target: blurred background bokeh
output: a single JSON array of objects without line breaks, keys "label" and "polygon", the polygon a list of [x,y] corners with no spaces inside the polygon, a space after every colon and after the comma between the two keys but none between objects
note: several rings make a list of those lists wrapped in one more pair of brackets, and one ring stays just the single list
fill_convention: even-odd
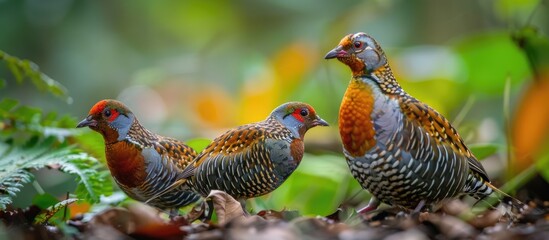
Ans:
[{"label": "blurred background bokeh", "polygon": [[[253,0],[167,1],[126,0],[119,1],[30,0],[0,0],[0,49],[12,55],[33,61],[45,73],[65,86],[73,99],[67,102],[29,89],[30,83],[16,84],[4,66],[0,67],[0,77],[5,78],[6,88],[0,90],[0,96],[16,98],[29,105],[72,116],[77,119],[85,117],[90,107],[100,99],[109,98],[119,99],[131,107],[144,126],[156,132],[181,139],[212,138],[231,127],[264,119],[274,107],[288,101],[304,101],[314,106],[319,115],[331,123],[330,128],[314,128],[306,137],[307,154],[298,170],[279,190],[252,203],[256,209],[295,209],[307,214],[329,215],[341,203],[360,205],[367,201],[367,192],[354,197],[360,187],[350,175],[340,149],[337,121],[338,107],[350,76],[348,69],[335,61],[324,61],[323,56],[346,34],[362,31],[374,36],[384,48],[398,80],[407,92],[432,106],[454,123],[468,144],[489,144],[497,153],[482,161],[493,179],[503,179],[509,154],[509,124],[529,87],[536,77],[527,54],[511,36],[521,36],[526,29],[535,28],[541,36],[547,36],[549,27],[548,5],[536,0],[475,0],[453,1],[426,0],[328,1]],[[540,156],[548,156],[546,128],[533,128],[538,140],[534,143],[526,143],[526,154],[533,162]],[[49,171],[41,174],[41,184],[62,194],[67,181],[60,175],[55,182]],[[549,109],[549,100],[535,100],[540,104],[529,112],[538,117],[541,109]],[[97,147],[102,146],[102,139],[96,134]],[[19,203],[25,206],[25,197],[19,197]],[[102,150],[96,150],[96,157],[101,158]],[[27,194],[32,195],[33,189],[28,187]],[[519,124],[528,125],[528,118]],[[549,90],[539,94],[549,96]]]}]

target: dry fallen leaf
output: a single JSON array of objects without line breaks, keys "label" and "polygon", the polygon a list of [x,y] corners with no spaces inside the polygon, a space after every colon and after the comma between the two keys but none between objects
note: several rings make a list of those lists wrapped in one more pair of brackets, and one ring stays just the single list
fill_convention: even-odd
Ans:
[{"label": "dry fallen leaf", "polygon": [[155,208],[140,202],[135,202],[127,206],[128,211],[130,212],[133,217],[132,221],[134,221],[137,228],[142,226],[149,225],[165,224],[168,222],[160,216],[160,211]]},{"label": "dry fallen leaf", "polygon": [[105,225],[95,225],[95,226],[87,228],[84,232],[81,237],[83,239],[95,239],[110,240],[110,239],[114,240],[118,240],[133,239],[111,226]]},{"label": "dry fallen leaf", "polygon": [[257,213],[257,215],[267,220],[282,220],[289,221],[300,216],[300,214],[298,211],[294,210],[289,211],[285,210],[280,211],[270,210],[263,210]]},{"label": "dry fallen leaf", "polygon": [[304,236],[308,236],[312,237],[316,239],[324,239],[328,238],[331,239],[335,238],[344,231],[350,228],[344,224],[340,223],[332,223],[333,221],[329,221],[325,218],[315,218],[301,217],[295,219],[290,222],[294,228],[298,229],[300,233]]},{"label": "dry fallen leaf", "polygon": [[426,220],[438,227],[441,233],[445,238],[456,239],[472,238],[477,234],[476,230],[472,226],[460,219],[453,216],[448,215],[434,214],[429,214]]},{"label": "dry fallen leaf", "polygon": [[[214,210],[212,209],[207,209],[210,208],[206,205],[208,205],[206,201],[201,201],[201,202],[197,204],[184,216],[185,220],[189,223],[191,223],[199,219],[204,220],[203,218],[206,217],[212,217],[210,212]],[[204,216],[206,215],[210,215],[210,216]]]},{"label": "dry fallen leaf", "polygon": [[86,229],[95,229],[100,228],[111,227],[116,230],[124,234],[128,234],[135,231],[135,223],[132,215],[127,209],[119,207],[113,207],[105,210],[95,215],[86,225]]},{"label": "dry fallen leaf", "polygon": [[244,211],[240,203],[231,196],[223,191],[217,190],[212,190],[208,196],[213,202],[214,208],[218,219],[219,225],[223,226],[227,223],[233,221],[241,221],[245,219],[247,215]]},{"label": "dry fallen leaf", "polygon": [[442,208],[443,212],[456,217],[478,229],[481,229],[486,227],[493,226],[499,222],[504,216],[506,206],[501,205],[496,209],[488,209],[482,212],[482,214],[474,213],[470,206],[462,201],[456,200],[447,201]]},{"label": "dry fallen leaf", "polygon": [[297,238],[297,233],[294,228],[291,228],[288,223],[281,220],[272,219],[268,221],[257,215],[253,215],[239,221],[233,221],[226,225],[224,233],[225,238],[230,239],[260,239],[264,240],[289,239],[303,239],[298,237]]},{"label": "dry fallen leaf", "polygon": [[[497,209],[488,211],[483,214],[476,217],[468,221],[469,223],[470,224],[478,229],[482,229],[490,226],[494,226],[495,224],[499,223],[502,218],[504,215],[505,210],[501,209]],[[505,206],[501,206],[502,209]]]},{"label": "dry fallen leaf", "polygon": [[161,218],[159,211],[147,205],[140,203],[130,204],[127,209],[123,208],[111,208],[97,214],[85,225],[86,234],[98,234],[98,236],[105,236],[104,232],[108,232],[112,234],[114,230],[118,231],[114,238],[124,238],[129,237],[155,239],[180,239],[188,234],[180,227],[189,223],[182,217],[179,221],[174,221],[170,222],[166,219]]},{"label": "dry fallen leaf", "polygon": [[467,221],[476,217],[476,215],[472,213],[472,210],[470,206],[464,202],[459,200],[445,200],[444,203],[441,208],[442,212],[449,214],[449,215],[458,217]]}]

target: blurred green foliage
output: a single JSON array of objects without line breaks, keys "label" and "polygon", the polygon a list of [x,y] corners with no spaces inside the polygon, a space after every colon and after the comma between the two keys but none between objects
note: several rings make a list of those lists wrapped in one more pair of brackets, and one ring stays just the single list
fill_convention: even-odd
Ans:
[{"label": "blurred green foliage", "polygon": [[191,139],[187,141],[186,140],[186,144],[195,150],[195,151],[200,152],[209,145],[212,141],[208,139],[204,138],[194,138],[196,139]]},{"label": "blurred green foliage", "polygon": [[[72,136],[77,135],[73,127],[76,123],[73,118],[67,116],[58,118],[56,113],[43,114],[40,109],[22,105],[16,99],[2,98],[0,102],[0,209],[5,209],[13,200],[24,184],[32,182],[34,177],[32,170],[43,168],[57,168],[64,172],[75,175],[78,186],[74,192],[78,198],[93,203],[99,202],[101,194],[107,194],[112,191],[107,183],[105,174],[101,172],[101,168],[95,158],[71,145],[69,141]],[[26,79],[31,80],[36,88],[50,93],[66,100],[70,99],[63,86],[38,70],[38,66],[27,60],[21,60],[0,51],[0,60],[7,65],[10,71],[20,85]],[[44,209],[60,201],[37,201]],[[44,203],[52,203],[46,207]]]},{"label": "blurred green foliage", "polygon": [[59,222],[63,222],[63,220],[70,216],[70,210],[66,207],[70,204],[75,202],[80,199],[74,198],[68,198],[64,200],[60,201],[52,195],[46,194],[42,194],[36,196],[33,200],[33,204],[42,209],[47,210],[37,216],[34,220],[35,224],[42,224],[47,223],[52,220]]},{"label": "blurred green foliage", "polygon": [[470,149],[476,157],[481,160],[486,158],[492,155],[497,152],[500,147],[498,145],[492,144],[473,144],[468,146]]},{"label": "blurred green foliage", "polygon": [[545,36],[541,35],[536,28],[529,26],[521,29],[513,33],[512,37],[515,42],[524,52],[528,58],[531,69],[537,74],[541,74],[542,71],[546,69],[549,64],[549,39]]},{"label": "blurred green foliage", "polygon": [[[40,71],[38,66],[32,62],[28,60],[22,60],[18,58],[12,56],[0,50],[0,61],[4,62],[11,73],[19,84],[23,83],[24,79],[26,78],[32,81],[36,88],[43,91],[46,91],[56,96],[60,97],[64,99],[68,102],[72,101],[71,100],[67,93],[67,90],[59,83]],[[5,83],[5,81],[0,86],[2,89]]]},{"label": "blurred green foliage", "polygon": [[456,47],[456,51],[463,60],[465,67],[467,77],[466,81],[467,87],[472,94],[487,94],[501,96],[504,89],[505,79],[510,78],[512,84],[516,86],[526,80],[531,74],[528,62],[524,54],[515,45],[507,32],[501,32],[475,35],[460,42]]},{"label": "blurred green foliage", "polygon": [[[506,80],[511,82],[510,99],[514,102],[521,98],[522,89],[533,79],[532,61],[541,50],[525,51],[513,42],[515,36],[532,35],[525,27],[537,29],[540,41],[545,41],[549,22],[548,11],[540,0],[441,1],[437,0],[408,1],[404,0],[282,1],[277,0],[257,1],[248,0],[226,1],[149,1],[145,0],[99,1],[58,0],[45,2],[36,0],[5,0],[0,2],[0,48],[16,56],[32,59],[42,70],[60,82],[75,97],[69,106],[28,90],[28,84],[13,84],[9,75],[0,74],[0,96],[18,99],[26,105],[83,118],[94,103],[103,98],[116,98],[129,105],[146,127],[161,134],[188,141],[192,146],[198,149],[219,134],[234,126],[264,119],[273,108],[287,101],[304,101],[314,106],[319,115],[330,122],[332,127],[312,130],[306,136],[306,154],[299,168],[281,187],[271,194],[252,201],[259,208],[285,208],[297,209],[306,214],[325,215],[333,212],[341,202],[358,205],[367,200],[367,195],[352,178],[342,155],[337,128],[338,108],[350,76],[347,68],[340,63],[323,61],[322,56],[346,34],[361,31],[369,33],[380,42],[399,81],[407,92],[430,105],[451,120],[459,118],[458,131],[479,158],[483,159],[490,176],[497,178],[509,157],[504,146],[507,141],[503,117],[503,93]],[[100,135],[89,131],[74,137],[73,142],[100,161],[104,161],[103,143]],[[52,135],[63,136],[65,130],[72,134],[67,121],[66,129],[53,128]],[[461,110],[470,98],[475,99],[465,112]]]},{"label": "blurred green foliage", "polygon": [[302,214],[326,216],[335,212],[339,206],[347,201],[347,197],[357,193],[361,188],[359,184],[352,178],[345,160],[342,156],[330,154],[314,155],[306,154],[303,159],[297,171],[292,174],[283,185],[276,190],[262,205],[279,210],[284,209],[298,209]]}]

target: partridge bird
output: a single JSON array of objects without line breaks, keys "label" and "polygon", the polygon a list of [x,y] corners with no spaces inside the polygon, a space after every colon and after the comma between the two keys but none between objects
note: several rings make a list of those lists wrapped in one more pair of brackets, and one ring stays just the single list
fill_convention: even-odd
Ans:
[{"label": "partridge bird", "polygon": [[[448,120],[432,108],[411,96],[404,91],[394,77],[385,55],[379,44],[369,35],[361,32],[345,36],[335,48],[327,53],[326,59],[336,58],[351,69],[352,77],[341,103],[339,114],[339,130],[342,141],[344,154],[351,172],[355,179],[372,194],[369,204],[359,212],[363,213],[376,209],[380,202],[406,209],[416,209],[425,206],[434,206],[442,200],[468,194],[477,199],[483,199],[494,192],[503,193],[492,185],[486,172]],[[521,204],[518,200],[513,199],[517,204]]]},{"label": "partridge bird", "polygon": [[[194,158],[198,154],[192,148],[177,140],[161,136],[151,132],[142,126],[130,109],[120,102],[115,100],[101,100],[92,107],[88,116],[77,125],[78,128],[88,127],[102,135],[104,139],[107,165],[116,183],[127,195],[136,200],[144,202],[159,192],[163,191],[174,182],[182,171]],[[192,191],[184,184],[147,203],[161,209],[175,209],[195,202],[201,197]]]},{"label": "partridge bird", "polygon": [[241,126],[226,132],[218,137],[197,156],[194,163],[185,170],[189,175],[195,175],[189,179],[191,186],[203,196],[207,196],[211,190],[222,190],[237,199],[242,200],[263,195],[271,192],[281,185],[299,165],[304,153],[304,136],[307,130],[316,126],[328,126],[328,123],[319,117],[310,105],[298,102],[290,102],[277,107],[266,120],[259,122]]}]

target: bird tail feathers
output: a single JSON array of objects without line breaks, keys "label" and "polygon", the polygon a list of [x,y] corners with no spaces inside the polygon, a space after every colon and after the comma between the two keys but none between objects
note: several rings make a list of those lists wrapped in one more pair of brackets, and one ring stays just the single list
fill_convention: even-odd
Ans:
[{"label": "bird tail feathers", "polygon": [[513,197],[494,186],[491,183],[488,182],[484,183],[493,190],[493,194],[490,194],[499,201],[507,206],[509,206],[512,213],[524,213],[525,210],[528,209],[528,205]]}]

